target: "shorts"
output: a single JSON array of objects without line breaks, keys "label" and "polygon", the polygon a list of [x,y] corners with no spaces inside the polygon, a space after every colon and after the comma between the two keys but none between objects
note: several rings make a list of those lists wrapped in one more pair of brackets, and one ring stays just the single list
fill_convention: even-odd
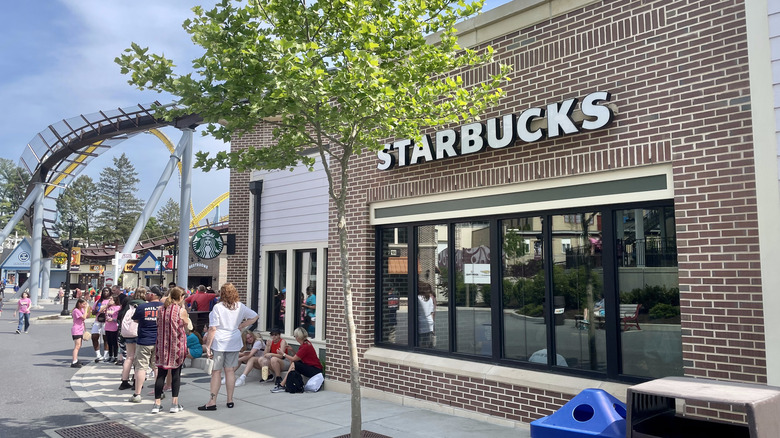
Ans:
[{"label": "shorts", "polygon": [[304,377],[310,378],[317,374],[322,373],[322,369],[309,365],[299,361],[295,362],[295,370],[299,372]]},{"label": "shorts", "polygon": [[137,338],[124,338],[124,342],[127,344],[136,344],[137,342]]},{"label": "shorts", "polygon": [[72,335],[72,339],[75,340],[84,338],[83,337],[83,335]]},{"label": "shorts", "polygon": [[134,359],[134,367],[136,370],[141,369],[145,370],[151,368],[154,362],[155,350],[155,345],[137,345],[136,351]]},{"label": "shorts", "polygon": [[105,323],[94,322],[92,325],[91,332],[93,335],[96,334],[105,335]]},{"label": "shorts", "polygon": [[227,352],[213,351],[213,366],[212,370],[216,370],[218,371],[227,368],[238,368],[238,360],[239,352]]}]

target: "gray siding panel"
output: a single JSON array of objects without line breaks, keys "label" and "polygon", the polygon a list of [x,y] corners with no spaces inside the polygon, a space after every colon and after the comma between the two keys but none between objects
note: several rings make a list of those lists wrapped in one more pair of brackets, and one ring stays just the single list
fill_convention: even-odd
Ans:
[{"label": "gray siding panel", "polygon": [[327,178],[318,158],[313,172],[300,165],[291,172],[286,170],[282,171],[258,172],[253,176],[264,180],[263,187],[260,237],[262,245],[308,241],[327,241],[328,209],[329,203]]}]

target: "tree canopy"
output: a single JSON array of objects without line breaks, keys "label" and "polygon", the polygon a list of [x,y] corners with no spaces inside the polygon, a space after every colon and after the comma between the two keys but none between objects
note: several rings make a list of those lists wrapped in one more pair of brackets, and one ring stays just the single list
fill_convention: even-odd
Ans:
[{"label": "tree canopy", "polygon": [[99,181],[97,185],[98,195],[94,206],[97,212],[98,231],[104,243],[124,241],[130,234],[142,209],[143,202],[135,196],[137,184],[140,182],[137,171],[125,153],[113,158],[113,167],[106,167],[101,171]]}]

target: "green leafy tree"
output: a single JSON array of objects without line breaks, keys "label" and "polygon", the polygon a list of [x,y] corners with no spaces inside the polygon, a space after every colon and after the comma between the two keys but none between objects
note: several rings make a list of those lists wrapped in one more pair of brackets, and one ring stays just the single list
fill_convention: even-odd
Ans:
[{"label": "green leafy tree", "polygon": [[156,218],[158,224],[162,235],[172,234],[178,232],[180,220],[180,211],[179,204],[171,198],[169,198],[165,205],[158,210]]},{"label": "green leafy tree", "polygon": [[142,209],[142,201],[135,197],[138,181],[137,172],[125,153],[113,159],[113,167],[106,167],[101,171],[98,185],[98,193],[96,205],[98,211],[97,216],[101,236],[104,243],[123,242],[131,233]]},{"label": "green leafy tree", "polygon": [[161,228],[159,221],[154,217],[150,217],[146,224],[146,225],[142,233],[143,238],[147,239],[151,239],[160,237],[164,234]]},{"label": "green leafy tree", "polygon": [[[177,74],[172,61],[134,43],[116,61],[134,86],[170,93],[180,98],[178,108],[159,109],[166,118],[198,113],[208,125],[206,132],[226,141],[263,125],[273,129],[274,144],[261,144],[234,152],[198,153],[196,166],[206,170],[229,167],[237,170],[290,168],[300,163],[313,167],[315,160],[310,151],[317,150],[329,182],[329,195],[336,209],[341,276],[343,287],[352,398],[352,437],[359,437],[362,420],[360,405],[360,374],[352,304],[353,294],[348,264],[346,208],[349,165],[361,152],[381,150],[383,138],[419,138],[422,129],[463,122],[484,113],[503,93],[499,86],[507,79],[508,67],[495,65],[495,74],[481,83],[468,84],[452,73],[492,63],[492,47],[477,51],[461,48],[457,42],[455,23],[479,13],[483,1],[469,2],[394,0],[349,1],[343,0],[255,0],[245,3],[222,0],[211,10],[194,7],[195,17],[183,24],[193,41],[204,48],[204,55],[191,62],[195,73]],[[436,43],[429,43],[425,35],[437,35]]]},{"label": "green leafy tree", "polygon": [[[2,219],[3,223],[7,223],[16,212],[21,204],[24,202],[27,186],[29,182],[29,175],[20,168],[15,165],[11,159],[0,158],[0,219]],[[22,235],[29,235],[22,221],[15,225],[13,231],[17,232]]]},{"label": "green leafy tree", "polygon": [[58,213],[58,218],[55,227],[61,236],[67,236],[68,232],[68,226],[66,222],[68,218],[73,218],[74,222],[73,236],[79,236],[85,240],[87,244],[94,243],[96,239],[95,232],[96,200],[99,192],[97,187],[92,178],[86,175],[81,175],[74,180],[58,197],[56,201]]}]

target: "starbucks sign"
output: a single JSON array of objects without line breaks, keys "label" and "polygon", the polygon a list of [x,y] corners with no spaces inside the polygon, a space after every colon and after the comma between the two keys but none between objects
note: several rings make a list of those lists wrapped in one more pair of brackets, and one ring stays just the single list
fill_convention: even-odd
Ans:
[{"label": "starbucks sign", "polygon": [[224,243],[221,234],[215,230],[209,228],[198,231],[193,237],[191,243],[192,250],[199,258],[206,259],[212,259],[217,257],[223,251]]}]

